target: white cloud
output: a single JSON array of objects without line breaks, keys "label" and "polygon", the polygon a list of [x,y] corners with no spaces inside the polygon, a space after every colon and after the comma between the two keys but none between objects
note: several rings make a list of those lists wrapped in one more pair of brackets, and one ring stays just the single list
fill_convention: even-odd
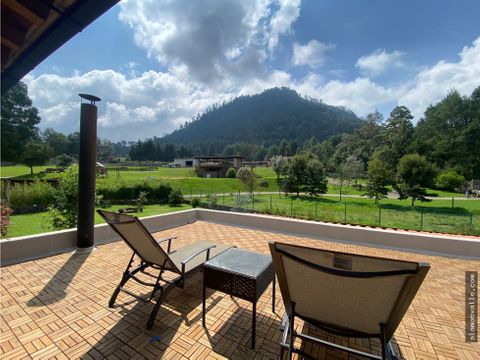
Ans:
[{"label": "white cloud", "polygon": [[310,67],[310,73],[298,80],[290,73],[272,67],[271,59],[281,36],[289,33],[299,14],[300,1],[260,0],[209,0],[205,2],[186,0],[158,0],[136,1],[126,0],[121,2],[120,19],[132,29],[137,45],[165,66],[163,71],[147,71],[139,74],[137,63],[126,63],[121,72],[112,70],[96,70],[84,73],[74,72],[70,77],[56,74],[30,75],[24,79],[29,88],[29,93],[42,118],[41,128],[51,127],[67,133],[78,130],[80,100],[77,93],[92,93],[103,98],[99,105],[99,136],[117,140],[161,136],[210,106],[243,94],[254,94],[275,86],[287,86],[303,94],[322,100],[328,104],[346,106],[362,116],[378,108],[391,107],[398,103],[409,107],[418,119],[429,104],[439,101],[453,87],[466,96],[480,83],[480,37],[470,46],[463,49],[457,62],[440,61],[432,66],[424,69],[401,85],[384,85],[374,78],[386,70],[402,66],[402,52],[379,50],[358,59],[356,66],[363,74],[352,80],[338,79],[343,69],[335,69],[322,75],[317,71],[325,63],[325,54],[334,47],[314,40],[304,45],[294,43],[292,63],[298,66],[304,65]]},{"label": "white cloud", "polygon": [[388,103],[395,100],[395,93],[393,89],[384,87],[374,82],[367,78],[358,78],[349,82],[344,82],[336,80],[330,81],[321,88],[320,93],[324,102],[331,105],[344,106],[352,110],[357,114],[362,116],[377,109],[383,104]]},{"label": "white cloud", "polygon": [[305,45],[301,45],[297,43],[293,43],[293,49],[292,64],[298,66],[302,65],[306,65],[314,69],[316,69],[324,65],[326,60],[326,52],[336,47],[332,44],[328,44],[322,43],[316,40],[312,40]]},{"label": "white cloud", "polygon": [[[60,131],[68,132],[78,131],[80,98],[77,93],[89,93],[98,95],[103,99],[99,104],[99,132],[101,136],[116,140],[160,135],[174,128],[197,112],[205,109],[210,102],[211,98],[199,98],[192,100],[195,90],[192,86],[167,73],[148,71],[136,77],[128,78],[122,74],[111,70],[96,70],[83,74],[75,74],[70,77],[62,77],[52,74],[44,74],[37,77],[30,76],[25,79],[29,89],[29,93],[42,118],[41,128],[53,127]],[[133,126],[135,131],[131,132]]]},{"label": "white cloud", "polygon": [[268,47],[271,52],[278,45],[279,37],[282,34],[291,32],[291,27],[294,22],[299,18],[300,12],[301,0],[278,0],[279,9],[273,16],[270,22],[270,37],[268,43]]},{"label": "white cloud", "polygon": [[211,0],[207,2],[186,0],[149,0],[141,1],[125,0],[120,3],[120,20],[133,30],[135,43],[146,51],[149,56],[155,58],[170,70],[181,68],[186,79],[202,84],[213,85],[226,85],[231,82],[247,81],[252,77],[268,77],[265,61],[267,57],[267,48],[271,53],[278,44],[279,35],[291,32],[291,26],[298,17],[300,10],[300,0]]},{"label": "white cloud", "polygon": [[411,109],[413,114],[417,116],[421,116],[428,106],[442,99],[450,89],[455,89],[464,95],[470,95],[474,89],[480,85],[480,37],[473,42],[473,46],[469,47],[465,46],[459,55],[461,59],[457,62],[452,62],[440,61],[432,67],[424,69],[417,74],[411,84],[408,84],[399,89],[398,93],[399,103],[403,104]]},{"label": "white cloud", "polygon": [[396,50],[390,53],[386,52],[385,49],[376,49],[373,53],[361,57],[357,60],[356,67],[360,69],[363,74],[373,77],[380,75],[389,69],[402,67],[403,65],[401,59],[404,54],[400,51]]}]

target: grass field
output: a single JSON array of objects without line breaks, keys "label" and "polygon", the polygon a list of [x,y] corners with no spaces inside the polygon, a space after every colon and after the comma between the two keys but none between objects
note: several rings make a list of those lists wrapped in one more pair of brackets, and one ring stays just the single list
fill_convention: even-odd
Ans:
[{"label": "grass field", "polygon": [[450,200],[434,200],[430,202],[421,203],[412,209],[409,200],[385,199],[380,202],[380,207],[375,205],[371,199],[345,198],[342,202],[326,197],[321,198],[273,196],[258,195],[253,197],[241,196],[240,200],[234,196],[217,196],[217,205],[227,205],[251,209],[266,213],[303,218],[336,222],[395,228],[421,230],[425,231],[480,235],[480,200],[456,200],[452,209]]},{"label": "grass field", "polygon": [[[345,198],[343,202],[327,197],[317,198],[270,195],[255,195],[253,200],[249,195],[233,196],[226,192],[216,194],[217,205],[227,205],[250,209],[272,214],[317,220],[356,224],[438,232],[470,234],[480,236],[480,200],[456,200],[452,209],[450,200],[435,200],[425,203],[420,203],[412,210],[409,200],[385,199],[380,202],[381,208],[375,205],[371,199]],[[11,215],[10,220],[9,237],[29,235],[49,231],[46,227],[48,212],[31,214]],[[143,213],[134,214],[138,216],[146,216],[188,209],[190,205],[184,205],[172,208],[167,205],[147,205]],[[127,205],[113,205],[107,209],[114,211]],[[95,223],[101,223],[102,219],[96,214]],[[202,201],[207,201],[205,196]]]},{"label": "grass field", "polygon": [[[43,212],[39,213],[15,215],[10,216],[10,225],[8,235],[9,238],[35,234],[54,230],[48,228],[48,212]],[[173,212],[190,209],[191,205],[182,204],[181,206],[175,207],[171,207],[167,205],[146,205],[143,212],[135,213],[131,214],[140,217]],[[114,205],[103,209],[115,211],[121,208],[131,206],[129,205]],[[95,223],[97,224],[104,223],[103,219],[95,212]]]},{"label": "grass field", "polygon": [[[129,167],[129,171],[117,171],[110,169],[108,178],[104,179],[97,179],[98,187],[107,182],[116,182],[120,181],[129,182],[145,181],[162,182],[167,182],[176,188],[180,188],[185,195],[215,192],[219,193],[245,191],[244,185],[237,179],[214,179],[200,178],[196,176],[194,168],[166,168],[160,167],[147,171],[141,171],[135,170],[135,167]],[[30,175],[30,169],[26,166],[20,165],[0,167],[0,177],[5,178],[10,177],[16,179],[43,179],[58,178],[59,174],[53,173],[47,174],[39,172],[51,166],[46,166],[34,167],[34,176]],[[268,183],[268,187],[264,188],[260,187],[258,181],[255,189],[258,192],[274,192],[278,191],[278,185],[276,181],[276,175],[272,168],[257,167],[253,170],[260,178]],[[342,195],[363,195],[365,190],[359,190],[351,186],[342,186]],[[429,192],[436,193],[438,197],[462,197],[463,193],[437,190],[429,190]],[[329,180],[327,193],[336,194],[340,194],[340,187],[334,180],[330,179]]]},{"label": "grass field", "polygon": [[[27,178],[32,178],[30,174],[30,168],[26,166],[22,165],[16,165],[12,166],[0,166],[0,178],[18,177]],[[33,179],[34,178],[40,175],[39,172],[42,171],[51,166],[33,166],[34,175]],[[58,177],[58,174],[43,174],[46,175],[54,175]]]},{"label": "grass field", "polygon": [[[343,197],[340,203],[340,196],[334,195],[312,199],[308,197],[288,197],[276,195],[255,195],[255,202],[248,196],[241,196],[239,202],[234,194],[247,191],[244,186],[238,179],[220,178],[197,178],[193,168],[159,168],[149,171],[140,171],[133,168],[126,171],[110,171],[109,178],[97,178],[97,187],[125,185],[141,182],[147,182],[151,184],[168,183],[174,188],[179,188],[187,200],[192,195],[205,195],[216,193],[218,204],[251,208],[267,213],[330,221],[400,228],[455,233],[472,233],[472,228],[479,233],[480,223],[480,200],[453,200],[436,199],[430,202],[416,202],[415,210],[410,208],[410,200],[386,199],[381,200],[381,209],[373,203],[372,199]],[[10,237],[33,234],[48,231],[44,226],[46,213],[11,215]],[[276,175],[272,168],[254,168],[255,173],[260,177],[254,189],[255,192],[269,192],[278,193]],[[10,166],[1,168],[1,174],[5,177],[28,178],[30,170],[25,166]],[[149,215],[179,210],[185,207],[173,208],[163,205],[148,205],[143,215]],[[365,191],[346,186],[342,188],[343,195],[362,195]],[[328,185],[328,194],[340,194],[339,185],[332,181]],[[461,193],[435,191],[439,197],[463,197]],[[58,174],[43,174],[44,177],[58,177]],[[268,187],[259,186],[260,182],[266,182]],[[47,167],[37,167],[35,171],[41,171]],[[122,206],[111,206],[114,211]]]}]

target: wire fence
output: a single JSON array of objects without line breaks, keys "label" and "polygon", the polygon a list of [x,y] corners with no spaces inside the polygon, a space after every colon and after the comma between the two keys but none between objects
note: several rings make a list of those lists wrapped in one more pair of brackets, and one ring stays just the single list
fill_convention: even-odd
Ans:
[{"label": "wire fence", "polygon": [[225,210],[245,212],[255,212],[313,220],[390,228],[480,236],[480,215],[466,210],[460,207],[456,207],[452,199],[452,208],[443,207],[439,208],[418,206],[413,208],[398,205],[363,202],[340,201],[325,197],[306,198],[302,197],[292,197],[280,195],[267,195],[232,193],[204,193],[200,196],[196,196],[202,205],[211,208],[221,208]]}]

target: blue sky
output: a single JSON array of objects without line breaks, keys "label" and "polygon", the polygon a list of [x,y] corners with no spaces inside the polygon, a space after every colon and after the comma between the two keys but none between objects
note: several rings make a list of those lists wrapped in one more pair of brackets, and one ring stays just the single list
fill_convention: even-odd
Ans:
[{"label": "blue sky", "polygon": [[143,1],[137,0],[121,2],[43,62],[25,78],[32,98],[42,117],[41,129],[49,127],[67,133],[78,130],[79,92],[90,92],[102,98],[99,108],[99,136],[117,140],[133,140],[167,133],[209,106],[243,94],[253,94],[274,86],[288,86],[305,95],[320,99],[329,104],[347,106],[361,117],[377,109],[386,116],[396,104],[407,105],[418,120],[427,106],[440,100],[453,87],[468,96],[480,83],[480,29],[478,25],[480,2],[475,0],[386,1],[382,0],[267,0]]}]

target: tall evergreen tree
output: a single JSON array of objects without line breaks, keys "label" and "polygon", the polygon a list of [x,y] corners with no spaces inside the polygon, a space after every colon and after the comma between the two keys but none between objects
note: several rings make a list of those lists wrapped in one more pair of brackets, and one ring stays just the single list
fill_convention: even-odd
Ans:
[{"label": "tall evergreen tree", "polygon": [[40,121],[37,109],[32,104],[32,102],[28,95],[28,90],[26,84],[20,81],[4,94],[1,99],[1,161],[12,161],[21,160],[26,145],[30,140],[38,138],[38,130],[37,126]]}]

